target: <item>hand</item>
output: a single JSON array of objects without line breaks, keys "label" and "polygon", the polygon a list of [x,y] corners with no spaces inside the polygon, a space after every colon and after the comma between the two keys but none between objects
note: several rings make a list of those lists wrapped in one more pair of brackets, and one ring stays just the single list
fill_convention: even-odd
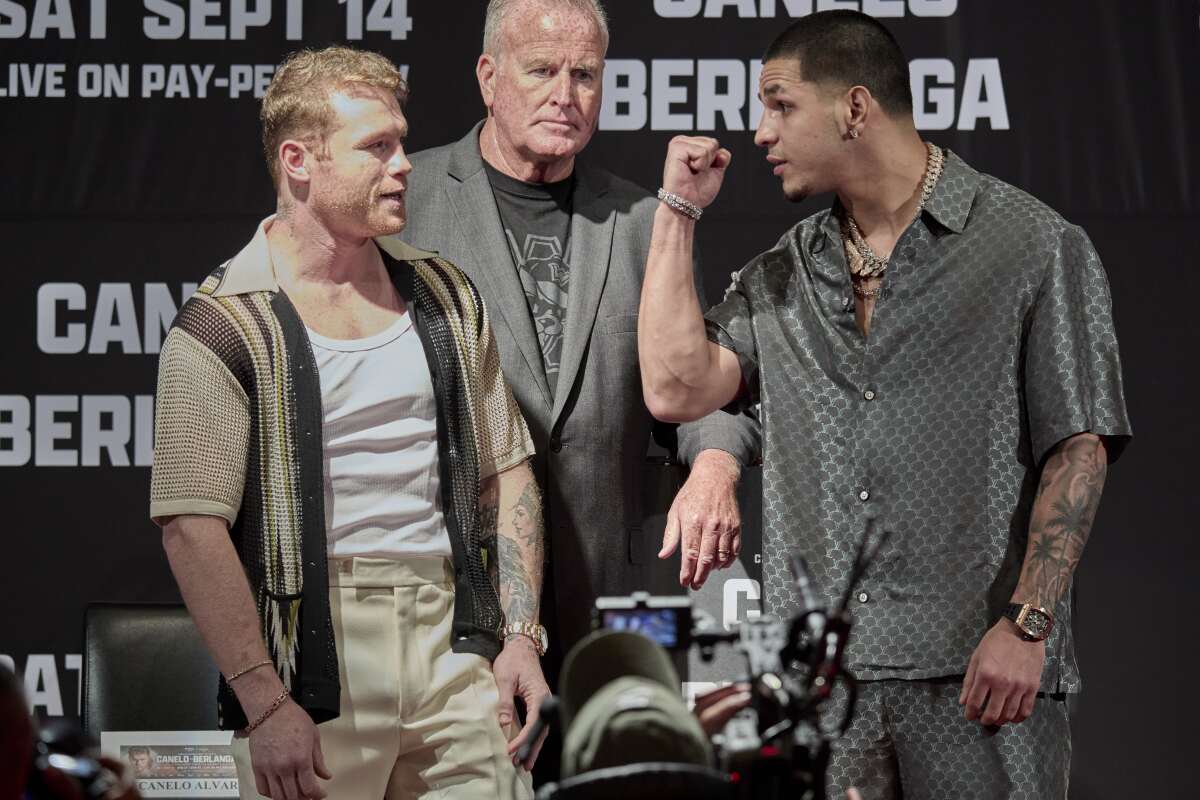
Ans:
[{"label": "hand", "polygon": [[852,787],[847,791],[846,800],[863,800],[857,789]]},{"label": "hand", "polygon": [[740,465],[732,455],[720,450],[704,450],[697,456],[687,481],[677,494],[667,515],[662,548],[658,554],[660,560],[669,557],[682,542],[680,585],[686,588],[699,589],[705,582],[712,568],[726,568],[735,562],[741,549],[740,518],[736,495],[737,484],[740,476]]},{"label": "hand", "polygon": [[258,793],[274,800],[322,800],[327,795],[317,781],[317,777],[327,780],[333,778],[323,760],[317,727],[305,711],[289,699],[249,735],[250,756]]},{"label": "hand", "polygon": [[132,769],[129,764],[118,759],[101,756],[97,759],[100,764],[113,773],[118,782],[104,795],[104,800],[141,800],[142,796],[137,789]]},{"label": "hand", "polygon": [[703,209],[715,199],[723,182],[726,169],[731,161],[731,153],[720,146],[717,140],[709,137],[696,137],[676,136],[669,143],[663,175],[663,188],[679,195]]},{"label": "hand", "polygon": [[999,726],[1010,722],[1020,723],[1030,716],[1033,710],[1045,660],[1045,642],[1024,641],[1013,623],[1007,619],[1002,619],[984,635],[970,660],[959,700],[959,705],[965,705],[965,717],[969,720],[979,720],[984,726]]},{"label": "hand", "polygon": [[[498,721],[506,735],[515,716],[513,697],[520,696],[523,700],[526,710],[525,724],[508,745],[508,753],[514,764],[518,763],[516,754],[529,736],[539,716],[542,700],[551,693],[542,673],[537,652],[532,641],[524,635],[513,635],[507,639],[502,650],[493,663],[493,671],[499,690]],[[527,771],[532,769],[549,730],[544,729],[531,750],[528,759],[521,764]]]},{"label": "hand", "polygon": [[751,697],[749,684],[739,683],[726,686],[697,696],[693,711],[706,735],[710,738],[722,730],[727,722],[738,712],[749,705]]}]

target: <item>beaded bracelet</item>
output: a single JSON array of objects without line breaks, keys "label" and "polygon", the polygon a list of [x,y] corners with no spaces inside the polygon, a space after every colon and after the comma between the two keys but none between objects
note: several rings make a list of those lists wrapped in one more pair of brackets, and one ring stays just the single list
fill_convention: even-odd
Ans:
[{"label": "beaded bracelet", "polygon": [[244,675],[260,667],[273,664],[272,659],[267,659],[245,668],[226,678],[227,683],[231,682]]},{"label": "beaded bracelet", "polygon": [[247,735],[251,733],[268,719],[271,715],[276,712],[290,696],[289,691],[285,689],[261,715],[253,722],[248,725],[244,730]]}]

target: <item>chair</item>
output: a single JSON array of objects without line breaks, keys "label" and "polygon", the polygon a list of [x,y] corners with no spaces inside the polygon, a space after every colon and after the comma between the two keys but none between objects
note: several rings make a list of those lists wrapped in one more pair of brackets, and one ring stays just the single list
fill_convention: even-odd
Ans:
[{"label": "chair", "polygon": [[98,739],[102,731],[168,730],[214,730],[218,729],[215,696],[218,672],[188,612],[182,604],[122,603],[93,603],[86,609],[82,695],[82,723],[85,731]]}]

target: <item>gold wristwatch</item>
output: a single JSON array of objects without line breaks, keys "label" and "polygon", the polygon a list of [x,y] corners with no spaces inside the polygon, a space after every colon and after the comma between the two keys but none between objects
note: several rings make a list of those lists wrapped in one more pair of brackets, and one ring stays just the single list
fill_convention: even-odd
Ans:
[{"label": "gold wristwatch", "polygon": [[1005,609],[1003,616],[1014,622],[1023,639],[1033,642],[1046,640],[1053,628],[1054,622],[1052,614],[1046,609],[1027,603],[1009,603]]},{"label": "gold wristwatch", "polygon": [[500,637],[502,641],[513,635],[519,635],[527,637],[534,643],[535,649],[539,657],[544,656],[548,650],[549,644],[546,629],[541,624],[520,622],[503,625],[500,631]]}]

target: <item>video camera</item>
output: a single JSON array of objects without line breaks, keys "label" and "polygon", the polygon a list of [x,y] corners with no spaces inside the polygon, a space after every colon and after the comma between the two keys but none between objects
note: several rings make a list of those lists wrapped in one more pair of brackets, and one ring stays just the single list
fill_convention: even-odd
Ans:
[{"label": "video camera", "polygon": [[[826,800],[825,779],[832,741],[844,735],[854,716],[858,685],[843,661],[852,626],[849,599],[889,535],[886,531],[870,549],[870,527],[860,542],[852,570],[839,602],[831,611],[819,605],[805,558],[795,554],[789,563],[803,612],[788,620],[765,616],[742,622],[735,631],[727,631],[711,622],[693,628],[691,603],[687,597],[654,597],[642,592],[620,598],[599,598],[596,603],[595,622],[598,628],[641,633],[667,649],[695,648],[704,661],[712,660],[716,647],[729,645],[746,657],[747,670],[740,680],[751,685],[751,705],[735,716],[713,740],[717,765],[729,780],[729,797],[752,799]],[[846,695],[838,704],[844,709],[837,719],[828,719],[828,702],[839,684]]]}]

